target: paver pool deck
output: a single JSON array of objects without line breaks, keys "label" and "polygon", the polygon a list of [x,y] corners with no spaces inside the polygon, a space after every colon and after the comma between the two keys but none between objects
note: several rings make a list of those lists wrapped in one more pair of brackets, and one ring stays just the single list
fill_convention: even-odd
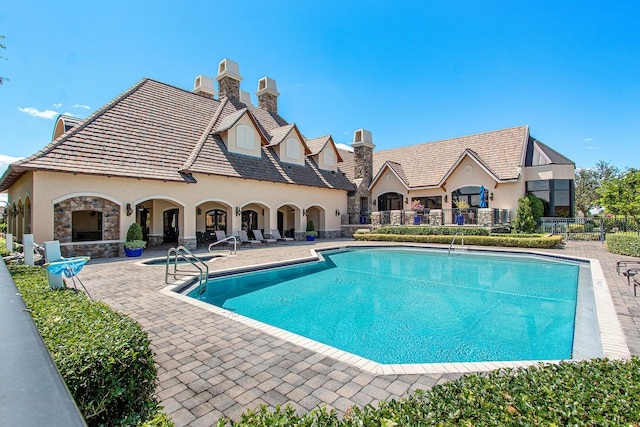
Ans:
[{"label": "paver pool deck", "polygon": [[[132,317],[148,332],[158,369],[157,396],[176,426],[212,426],[222,417],[238,420],[246,409],[256,409],[262,404],[272,407],[289,404],[301,412],[307,412],[323,404],[342,413],[355,404],[361,406],[389,399],[398,399],[417,389],[426,389],[462,376],[458,373],[410,375],[376,375],[224,317],[160,292],[164,287],[165,265],[141,265],[141,259],[119,258],[104,260],[93,260],[84,268],[79,276],[93,297]],[[635,297],[625,278],[616,274],[615,261],[634,258],[610,254],[601,242],[568,242],[565,248],[541,251],[564,255],[598,259],[609,287],[617,315],[632,355],[640,355],[640,297]],[[237,256],[220,258],[208,263],[211,271],[311,257],[310,250],[343,245],[359,245],[352,240],[328,240],[238,250]],[[145,250],[145,258],[166,255],[165,251]]]}]

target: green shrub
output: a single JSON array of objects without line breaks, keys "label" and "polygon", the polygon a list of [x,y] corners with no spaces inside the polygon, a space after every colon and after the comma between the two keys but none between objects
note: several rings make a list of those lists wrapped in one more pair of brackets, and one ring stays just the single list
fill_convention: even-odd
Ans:
[{"label": "green shrub", "polygon": [[148,337],[138,324],[127,316],[117,313],[101,302],[91,300],[83,293],[68,289],[53,290],[48,287],[45,269],[37,267],[11,265],[9,269],[18,288],[65,382],[89,426],[136,425],[158,414],[158,407],[153,395],[155,389],[156,371]]},{"label": "green shrub", "polygon": [[534,220],[540,219],[544,214],[544,205],[541,199],[532,193],[530,193],[525,196],[529,199],[532,213]]},{"label": "green shrub", "polygon": [[133,222],[128,229],[126,236],[126,241],[128,242],[139,241],[143,240],[143,235],[141,226],[137,223]]},{"label": "green shrub", "polygon": [[635,357],[629,361],[615,360],[598,360],[541,365],[525,368],[494,371],[488,374],[471,374],[435,387],[428,391],[418,391],[404,399],[379,402],[378,406],[368,405],[363,408],[352,406],[341,419],[333,412],[321,407],[307,414],[297,415],[292,407],[278,407],[272,411],[263,406],[257,411],[247,411],[237,423],[223,419],[219,420],[218,426],[252,427],[265,426],[390,427],[395,426],[616,426],[637,425],[640,415],[640,361]]},{"label": "green shrub", "polygon": [[640,236],[636,233],[606,233],[606,241],[607,249],[612,253],[637,257],[640,257]]},{"label": "green shrub", "polygon": [[458,233],[463,232],[465,236],[470,235],[489,236],[489,230],[481,227],[466,227],[462,228],[458,226],[453,226],[449,227],[445,226],[441,227],[429,226],[384,226],[373,231],[374,233],[379,234],[411,235],[441,235],[452,236]]},{"label": "green shrub", "polygon": [[517,232],[532,233],[535,231],[537,224],[534,218],[530,199],[526,197],[522,197],[518,199],[518,205],[515,217],[513,221],[513,225]]},{"label": "green shrub", "polygon": [[[516,235],[467,236],[465,230],[464,242],[468,245],[491,246],[517,247],[530,248],[552,248],[561,244],[563,240],[562,236],[557,235],[541,237],[520,237]],[[453,237],[446,235],[410,235],[388,234],[379,234],[375,232],[367,234],[358,234],[354,235],[354,239],[361,241],[374,241],[428,243],[450,244]],[[456,244],[461,244],[462,236],[456,236]]]}]

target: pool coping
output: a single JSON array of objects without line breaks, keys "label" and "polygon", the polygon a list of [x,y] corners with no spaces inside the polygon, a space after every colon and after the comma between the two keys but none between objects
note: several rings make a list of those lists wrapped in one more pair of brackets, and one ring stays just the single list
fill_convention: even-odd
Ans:
[{"label": "pool coping", "polygon": [[[564,360],[541,360],[474,362],[425,363],[417,364],[383,364],[319,342],[193,298],[184,294],[185,289],[194,286],[192,278],[185,278],[163,288],[160,292],[224,317],[312,351],[348,364],[374,375],[431,374],[466,373],[525,367],[542,363],[558,363]],[[469,248],[468,252],[479,252],[508,253],[518,255],[534,255],[546,258],[565,260],[589,264],[595,303],[597,320],[603,357],[611,359],[629,359],[631,355],[618,317],[615,310],[609,287],[601,267],[599,260],[574,256],[562,256],[541,252],[527,250],[519,251],[512,248],[495,248],[490,249],[478,248]],[[210,277],[215,277],[317,261],[322,258],[321,253],[325,251],[355,248],[379,248],[383,247],[429,249],[444,251],[442,247],[415,245],[372,246],[342,244],[318,249],[310,248],[310,256],[283,261],[258,264],[246,267],[225,269],[210,273]],[[577,361],[583,359],[567,359],[563,361]]]}]

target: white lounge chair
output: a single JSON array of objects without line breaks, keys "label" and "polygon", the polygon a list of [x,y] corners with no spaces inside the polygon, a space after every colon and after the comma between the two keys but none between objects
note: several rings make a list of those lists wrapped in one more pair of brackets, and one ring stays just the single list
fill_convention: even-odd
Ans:
[{"label": "white lounge chair", "polygon": [[257,230],[253,230],[253,233],[256,239],[267,245],[271,243],[276,244],[277,244],[277,241],[278,240],[269,238],[269,239],[263,237],[262,233],[261,231],[256,229]]},{"label": "white lounge chair", "polygon": [[295,240],[293,238],[289,237],[282,237],[277,229],[272,229],[271,231],[273,238],[277,240],[278,241],[290,242],[293,244]]},{"label": "white lounge chair", "polygon": [[248,244],[252,247],[255,245],[260,246],[262,245],[262,242],[258,240],[253,239],[249,239],[249,238],[246,231],[240,229],[239,234],[239,238],[242,246],[243,245]]}]

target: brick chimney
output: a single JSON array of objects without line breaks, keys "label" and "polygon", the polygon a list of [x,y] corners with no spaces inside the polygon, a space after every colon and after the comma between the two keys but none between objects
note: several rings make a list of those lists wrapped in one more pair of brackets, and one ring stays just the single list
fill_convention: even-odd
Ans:
[{"label": "brick chimney", "polygon": [[206,98],[212,99],[216,96],[216,92],[214,88],[213,79],[204,75],[200,75],[195,78],[194,85],[193,93],[197,94]]},{"label": "brick chimney", "polygon": [[276,81],[268,77],[264,77],[259,80],[258,85],[258,90],[256,94],[258,98],[258,107],[263,109],[271,113],[277,113],[277,99],[280,94],[277,92]]},{"label": "brick chimney", "polygon": [[218,74],[215,78],[218,82],[219,99],[226,97],[240,100],[240,81],[242,81],[242,77],[240,76],[238,63],[226,58],[219,63]]},{"label": "brick chimney", "polygon": [[373,150],[375,146],[372,141],[372,136],[371,132],[364,129],[359,129],[354,132],[354,138],[351,145],[354,150],[354,179],[363,179],[367,181],[367,185],[371,184],[373,165]]}]

